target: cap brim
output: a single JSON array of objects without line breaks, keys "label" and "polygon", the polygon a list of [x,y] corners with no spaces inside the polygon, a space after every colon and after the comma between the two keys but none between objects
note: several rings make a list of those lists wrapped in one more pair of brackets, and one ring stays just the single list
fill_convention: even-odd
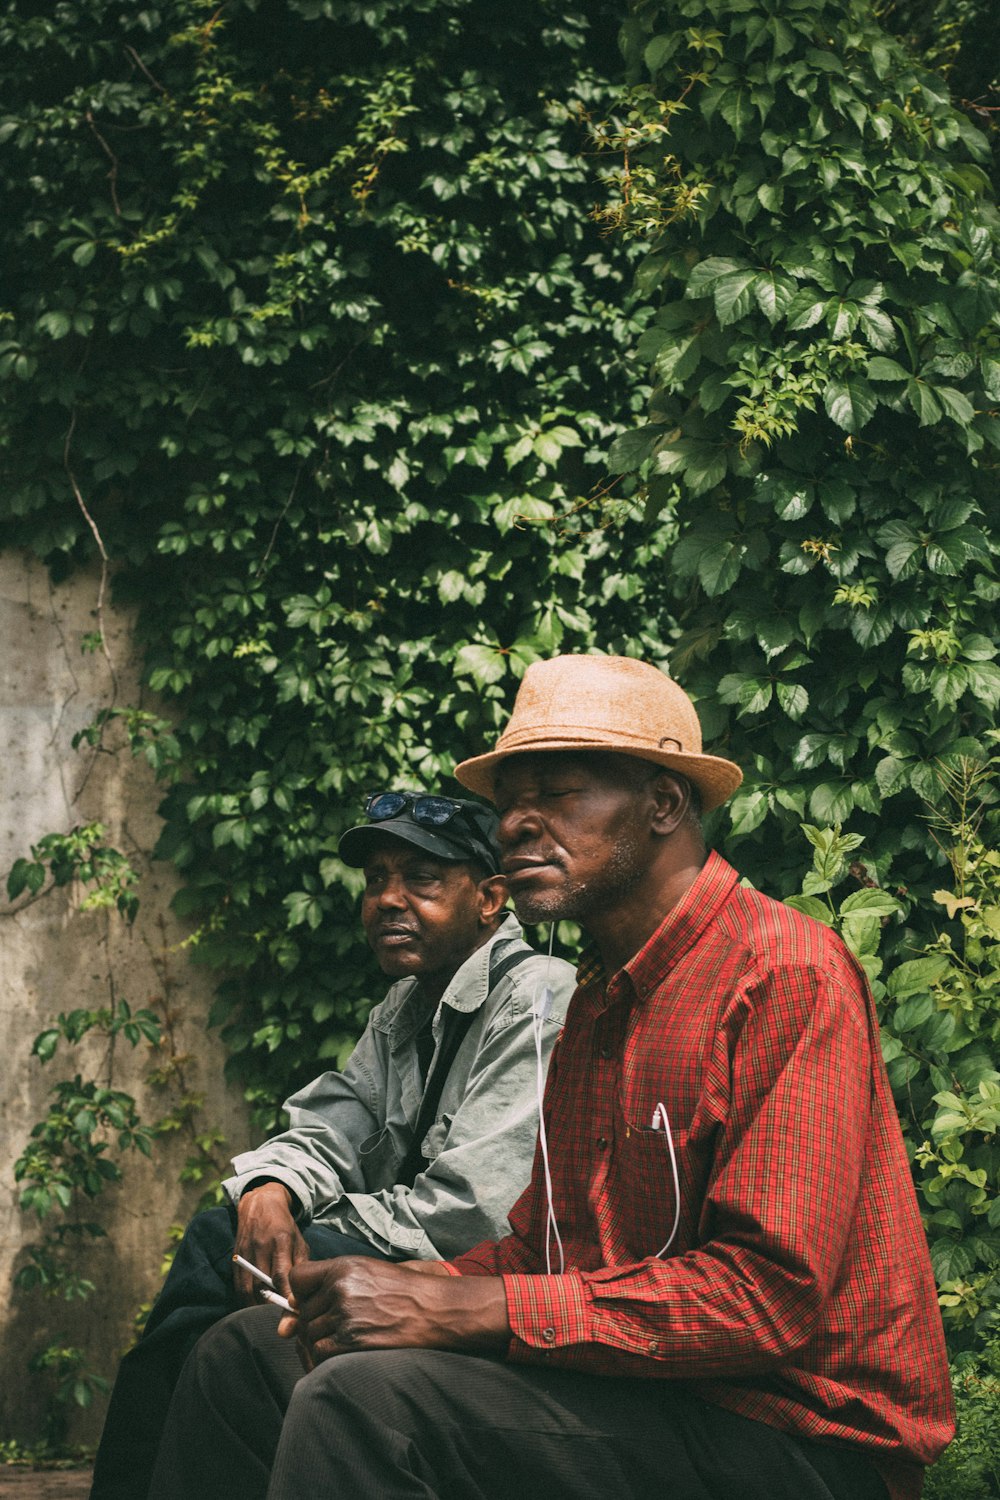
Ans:
[{"label": "cap brim", "polygon": [[490,851],[485,842],[472,844],[464,837],[460,843],[449,838],[447,828],[436,829],[415,824],[411,821],[390,820],[356,825],[343,834],[338,845],[338,855],[343,862],[352,868],[362,868],[367,859],[373,840],[391,838],[417,847],[437,859],[449,862],[482,865],[490,874],[499,872],[498,856]]},{"label": "cap brim", "polygon": [[561,738],[534,743],[523,743],[514,748],[468,759],[455,768],[454,777],[465,787],[493,802],[496,770],[500,763],[519,755],[554,752],[587,753],[597,752],[623,755],[674,770],[687,777],[701,792],[703,812],[710,811],[725,802],[742,783],[744,773],[736,764],[722,758],[708,755],[661,751],[598,740]]},{"label": "cap brim", "polygon": [[365,863],[374,840],[389,838],[413,845],[441,860],[452,862],[470,862],[473,857],[467,849],[457,849],[441,834],[432,829],[423,829],[411,824],[395,825],[389,820],[383,823],[368,823],[354,826],[343,834],[338,845],[338,855],[343,862],[352,868],[361,868]]}]

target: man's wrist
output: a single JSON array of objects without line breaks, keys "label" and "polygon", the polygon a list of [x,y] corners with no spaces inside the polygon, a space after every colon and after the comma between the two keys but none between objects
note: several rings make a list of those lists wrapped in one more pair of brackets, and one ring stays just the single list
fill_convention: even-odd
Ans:
[{"label": "man's wrist", "polygon": [[268,1177],[259,1177],[252,1180],[243,1190],[240,1196],[241,1205],[252,1194],[260,1193],[268,1189],[280,1190],[285,1204],[292,1215],[296,1216],[300,1209],[299,1201],[286,1184],[279,1179]]},{"label": "man's wrist", "polygon": [[508,1349],[512,1335],[508,1316],[506,1294],[502,1279],[497,1277],[477,1278],[458,1278],[449,1279],[447,1287],[442,1280],[434,1283],[442,1291],[450,1337],[444,1341],[444,1347],[475,1348],[497,1352]]}]

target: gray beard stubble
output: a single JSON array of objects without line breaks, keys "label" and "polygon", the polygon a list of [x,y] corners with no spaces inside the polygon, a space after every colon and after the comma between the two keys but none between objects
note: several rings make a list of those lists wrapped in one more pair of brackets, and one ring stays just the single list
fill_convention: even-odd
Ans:
[{"label": "gray beard stubble", "polygon": [[617,903],[636,886],[645,872],[638,842],[631,832],[623,831],[611,846],[607,862],[591,881],[570,881],[555,890],[530,893],[515,899],[515,909],[519,919],[527,923],[568,920],[587,926],[587,917],[603,907]]}]

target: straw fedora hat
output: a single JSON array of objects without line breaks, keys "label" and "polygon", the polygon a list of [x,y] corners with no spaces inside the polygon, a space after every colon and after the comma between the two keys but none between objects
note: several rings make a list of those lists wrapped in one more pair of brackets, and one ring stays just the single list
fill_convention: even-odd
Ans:
[{"label": "straw fedora hat", "polygon": [[656,667],[634,658],[588,655],[564,655],[529,665],[518,692],[511,716],[492,753],[465,760],[456,767],[455,776],[464,787],[492,800],[496,767],[503,760],[516,754],[550,751],[598,751],[624,754],[680,772],[700,789],[705,812],[723,803],[742,782],[742,771],[731,761],[702,753],[701,729],[693,704],[683,690]]}]

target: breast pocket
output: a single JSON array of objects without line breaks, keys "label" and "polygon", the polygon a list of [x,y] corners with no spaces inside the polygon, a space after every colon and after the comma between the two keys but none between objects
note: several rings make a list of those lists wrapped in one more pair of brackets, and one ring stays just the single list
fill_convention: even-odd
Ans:
[{"label": "breast pocket", "polygon": [[671,1151],[671,1140],[664,1129],[643,1128],[621,1119],[616,1139],[613,1168],[616,1179],[611,1197],[620,1205],[618,1231],[628,1257],[638,1260],[661,1253],[670,1241],[668,1253],[676,1253],[683,1242],[683,1188],[678,1194],[678,1183],[683,1184],[683,1165],[687,1142],[687,1131],[672,1131],[673,1157]]},{"label": "breast pocket", "polygon": [[394,1186],[400,1159],[390,1128],[386,1127],[381,1131],[365,1139],[357,1149],[367,1191],[374,1192]]}]

